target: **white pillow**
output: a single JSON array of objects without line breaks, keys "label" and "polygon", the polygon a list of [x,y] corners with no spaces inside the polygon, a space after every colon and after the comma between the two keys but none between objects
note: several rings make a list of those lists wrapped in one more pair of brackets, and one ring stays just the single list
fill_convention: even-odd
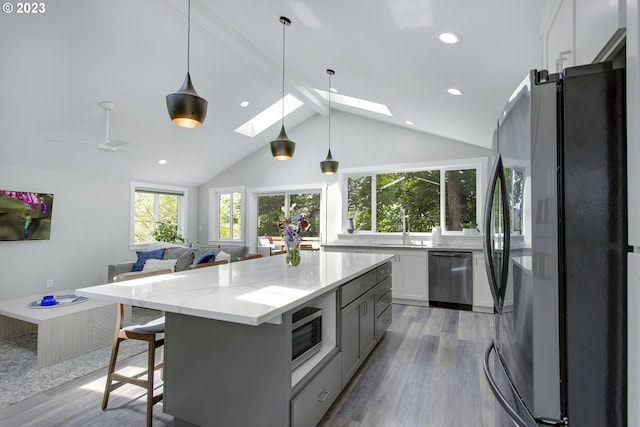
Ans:
[{"label": "white pillow", "polygon": [[147,259],[144,265],[142,272],[151,272],[168,269],[174,272],[177,261],[177,259],[165,259],[167,260],[161,259],[162,260],[156,259]]},{"label": "white pillow", "polygon": [[226,260],[229,262],[231,262],[231,255],[221,250],[215,255],[215,261],[219,261]]}]

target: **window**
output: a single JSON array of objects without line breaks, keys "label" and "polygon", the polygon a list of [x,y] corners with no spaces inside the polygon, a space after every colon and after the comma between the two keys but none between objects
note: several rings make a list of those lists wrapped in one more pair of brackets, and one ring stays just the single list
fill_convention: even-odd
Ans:
[{"label": "window", "polygon": [[302,192],[290,193],[286,192],[283,194],[266,194],[257,196],[257,230],[258,236],[280,236],[280,231],[277,224],[285,217],[289,217],[295,215],[302,215],[310,225],[309,229],[305,232],[303,237],[318,237],[320,233],[320,192]]},{"label": "window", "polygon": [[372,218],[372,176],[357,176],[348,178],[348,198],[347,203],[348,217],[353,219],[354,227],[357,230],[371,230]]},{"label": "window", "polygon": [[283,214],[283,210],[285,206],[285,196],[283,195],[261,195],[257,197],[258,212],[257,221],[258,236],[278,236],[280,232],[277,224],[282,220]]},{"label": "window", "polygon": [[447,167],[412,171],[405,171],[371,174],[361,174],[348,176],[346,182],[347,187],[346,214],[353,219],[355,229],[361,231],[370,231],[384,233],[407,231],[414,232],[431,232],[433,227],[443,224],[446,231],[462,231],[462,224],[477,223],[477,167],[461,168]]},{"label": "window", "polygon": [[243,238],[242,227],[243,205],[243,188],[232,188],[230,189],[210,189],[210,199],[212,202],[212,209],[214,213],[211,217],[212,221],[210,236],[210,240],[215,241],[241,241]]},{"label": "window", "polygon": [[154,242],[153,233],[159,223],[176,224],[179,234],[184,236],[186,212],[186,203],[187,189],[181,187],[163,186],[145,183],[131,182],[131,211],[130,244],[134,245]]},{"label": "window", "polygon": [[427,171],[380,174],[376,175],[377,198],[376,219],[376,231],[381,232],[398,232],[403,230],[417,232],[431,232],[432,228],[440,223],[440,170],[429,170]]},{"label": "window", "polygon": [[462,169],[460,170],[449,170],[445,171],[445,201],[446,223],[446,230],[451,231],[461,231],[463,227],[473,228],[477,228],[476,213],[476,169]]}]

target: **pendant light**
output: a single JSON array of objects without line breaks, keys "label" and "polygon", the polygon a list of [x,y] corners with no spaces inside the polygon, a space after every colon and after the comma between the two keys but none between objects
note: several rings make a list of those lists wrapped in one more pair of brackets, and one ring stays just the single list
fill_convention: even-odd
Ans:
[{"label": "pendant light", "polygon": [[180,89],[176,92],[166,96],[166,100],[168,112],[173,123],[178,126],[189,128],[193,128],[200,127],[204,121],[206,116],[208,102],[197,94],[191,81],[189,69],[190,61],[190,39],[191,9],[190,4],[190,0],[188,2],[188,23],[187,46],[187,73],[184,81]]},{"label": "pendant light", "polygon": [[282,69],[282,119],[281,130],[277,138],[270,142],[270,146],[273,158],[277,160],[290,160],[293,156],[295,149],[295,142],[289,139],[285,132],[284,123],[284,92],[285,60],[285,27],[291,25],[291,21],[282,15],[279,20],[283,24],[283,28]]},{"label": "pendant light", "polygon": [[331,152],[331,76],[335,74],[335,71],[331,69],[327,69],[326,71],[329,76],[328,106],[329,127],[329,147],[327,156],[325,160],[320,162],[320,167],[323,174],[328,175],[335,175],[338,169],[339,162],[333,159]]}]

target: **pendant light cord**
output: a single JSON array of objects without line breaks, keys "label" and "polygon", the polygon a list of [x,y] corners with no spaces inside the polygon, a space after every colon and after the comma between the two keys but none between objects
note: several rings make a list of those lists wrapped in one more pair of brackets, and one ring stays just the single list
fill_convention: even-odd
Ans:
[{"label": "pendant light cord", "polygon": [[284,102],[285,102],[284,98],[285,70],[285,32],[286,24],[284,21],[283,24],[282,50],[283,54],[282,55],[282,100],[281,98],[282,106],[282,125],[284,128]]},{"label": "pendant light cord", "polygon": [[187,69],[188,75],[190,72],[190,37],[191,17],[191,0],[188,0],[188,29],[187,50]]},{"label": "pendant light cord", "polygon": [[328,106],[329,112],[328,110],[329,126],[329,139],[328,137],[329,145],[329,152],[331,148],[331,73],[328,73],[329,77],[329,83],[328,102]]}]

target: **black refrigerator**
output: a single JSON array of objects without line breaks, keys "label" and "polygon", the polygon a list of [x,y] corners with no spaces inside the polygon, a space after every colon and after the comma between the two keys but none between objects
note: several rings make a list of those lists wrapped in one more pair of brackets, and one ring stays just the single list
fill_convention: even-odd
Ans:
[{"label": "black refrigerator", "polygon": [[485,353],[484,373],[496,400],[496,426],[542,426],[609,427],[626,426],[626,255],[629,250],[627,242],[625,95],[624,69],[613,69],[611,62],[568,68],[559,74],[531,71],[513,93],[499,119],[493,142],[493,162],[487,194],[483,229],[485,262],[494,300],[495,334]]}]

